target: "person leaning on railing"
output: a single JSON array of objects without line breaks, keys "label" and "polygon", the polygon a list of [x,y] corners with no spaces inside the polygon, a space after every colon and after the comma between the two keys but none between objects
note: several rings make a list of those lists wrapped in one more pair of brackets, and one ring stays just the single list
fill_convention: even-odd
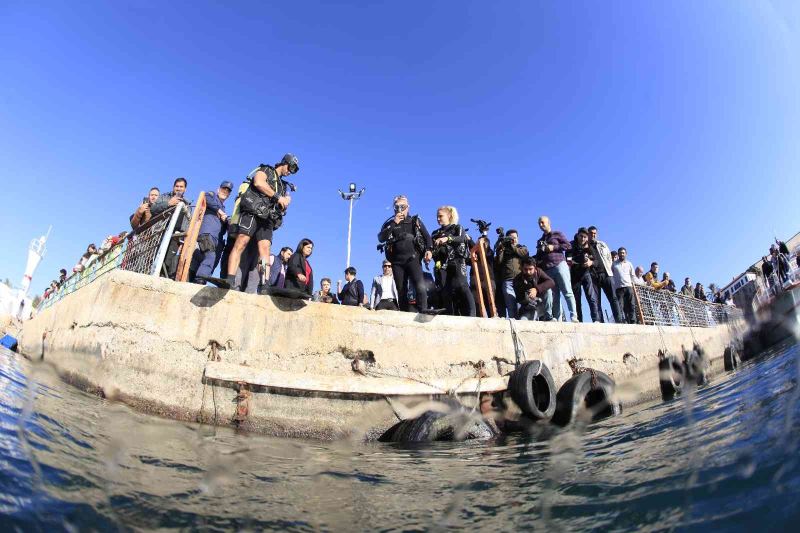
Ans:
[{"label": "person leaning on railing", "polygon": [[667,282],[660,282],[654,277],[652,271],[647,271],[649,272],[645,273],[643,278],[645,282],[645,284],[655,290],[661,290],[667,286]]},{"label": "person leaning on railing", "polygon": [[690,278],[686,276],[685,281],[685,282],[681,289],[680,293],[684,296],[690,297],[694,297],[694,291],[692,287]]},{"label": "person leaning on railing", "polygon": [[[184,197],[188,184],[186,178],[180,177],[173,182],[173,190],[169,193],[161,194],[151,207],[151,214],[154,218],[167,210],[183,202],[187,205],[190,203]],[[174,278],[177,268],[179,257],[178,253],[182,242],[180,239],[174,238],[170,240],[164,261],[164,267],[169,278]],[[185,232],[188,228],[189,222],[187,216],[181,216],[178,220],[178,225],[175,231]]]},{"label": "person leaning on railing", "polygon": [[151,208],[153,204],[160,196],[160,190],[156,187],[154,187],[149,190],[148,196],[143,199],[142,203],[129,218],[132,229],[135,229],[149,221],[152,215],[151,212]]}]

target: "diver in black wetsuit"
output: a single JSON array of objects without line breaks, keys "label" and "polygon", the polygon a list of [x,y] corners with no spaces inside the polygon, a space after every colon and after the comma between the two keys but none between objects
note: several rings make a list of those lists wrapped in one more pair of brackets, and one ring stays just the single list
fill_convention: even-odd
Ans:
[{"label": "diver in black wetsuit", "polygon": [[417,215],[409,216],[409,206],[408,199],[401,195],[394,198],[394,207],[395,215],[384,223],[378,235],[378,239],[385,249],[386,257],[392,264],[392,269],[400,300],[400,310],[409,311],[408,292],[405,282],[408,278],[416,289],[417,307],[421,310],[427,310],[427,292],[421,266],[421,260],[430,261],[432,256],[432,241],[429,233]]},{"label": "diver in black wetsuit", "polygon": [[443,206],[438,209],[436,218],[441,227],[434,231],[432,235],[434,246],[434,259],[440,278],[440,285],[445,307],[450,315],[476,316],[475,302],[466,277],[466,261],[469,256],[469,237],[458,223],[458,212],[453,206]]}]

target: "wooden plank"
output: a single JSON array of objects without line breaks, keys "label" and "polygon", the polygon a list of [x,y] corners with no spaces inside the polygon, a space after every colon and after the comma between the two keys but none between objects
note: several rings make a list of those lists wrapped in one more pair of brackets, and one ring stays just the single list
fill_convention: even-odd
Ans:
[{"label": "wooden plank", "polygon": [[491,377],[480,380],[480,388],[478,378],[461,379],[453,378],[427,380],[423,383],[408,378],[363,376],[355,373],[347,376],[332,376],[263,369],[222,362],[208,362],[205,368],[205,378],[234,383],[243,382],[254,385],[297,391],[329,393],[336,393],[355,396],[362,395],[398,396],[442,394],[454,388],[457,393],[464,394],[475,393],[478,389],[482,392],[494,392],[506,390],[508,377]]},{"label": "wooden plank", "polygon": [[205,192],[201,191],[196,204],[182,248],[177,268],[175,280],[182,282],[188,281],[189,271],[199,232],[199,231],[206,208],[206,201]]}]

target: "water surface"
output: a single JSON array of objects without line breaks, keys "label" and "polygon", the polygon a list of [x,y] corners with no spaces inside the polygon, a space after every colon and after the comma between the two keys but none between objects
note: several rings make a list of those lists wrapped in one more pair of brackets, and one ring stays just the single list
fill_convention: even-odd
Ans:
[{"label": "water surface", "polygon": [[33,365],[10,351],[0,351],[0,528],[25,530],[80,529],[201,529],[360,530],[413,531],[451,528],[581,530],[796,530],[800,514],[800,465],[797,458],[800,439],[800,349],[795,345],[776,350],[730,374],[721,375],[689,397],[669,402],[652,402],[629,410],[620,417],[556,435],[515,435],[489,442],[443,443],[416,445],[346,442],[335,443],[277,439],[150,417],[84,393],[60,382],[47,365]]}]

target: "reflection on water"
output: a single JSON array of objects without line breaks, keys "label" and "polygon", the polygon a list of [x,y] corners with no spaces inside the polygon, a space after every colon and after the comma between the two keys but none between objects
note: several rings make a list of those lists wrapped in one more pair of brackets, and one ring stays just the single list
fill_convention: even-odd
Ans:
[{"label": "reflection on water", "polygon": [[35,528],[160,528],[321,530],[411,530],[477,527],[505,530],[522,528],[643,530],[647,528],[793,530],[800,513],[800,468],[797,451],[800,437],[800,350],[794,345],[742,366],[737,373],[719,376],[692,396],[667,403],[655,402],[627,411],[623,416],[573,431],[544,436],[517,435],[491,442],[433,443],[418,446],[352,442],[330,443],[275,439],[154,418],[82,393],[60,382],[46,365],[34,365],[7,351],[0,352],[0,527]]}]

